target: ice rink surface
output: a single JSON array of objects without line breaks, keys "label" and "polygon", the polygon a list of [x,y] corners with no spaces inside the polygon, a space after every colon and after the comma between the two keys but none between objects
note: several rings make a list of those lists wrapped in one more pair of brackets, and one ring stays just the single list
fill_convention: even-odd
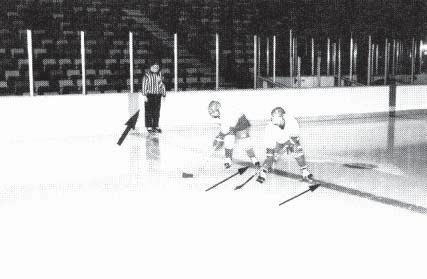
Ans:
[{"label": "ice rink surface", "polygon": [[[414,115],[402,117],[300,122],[302,142],[310,169],[323,186],[280,207],[279,203],[308,189],[308,185],[299,180],[299,170],[292,156],[285,156],[277,163],[275,172],[262,184],[252,181],[236,192],[232,189],[254,173],[253,168],[208,192],[204,190],[232,174],[248,160],[237,145],[235,155],[236,163],[231,170],[223,170],[222,153],[211,151],[211,142],[217,131],[215,127],[185,127],[165,131],[157,136],[148,135],[145,131],[129,135],[120,147],[116,143],[122,131],[114,135],[40,139],[20,139],[4,142],[0,148],[0,266],[0,278],[267,278],[426,278],[425,259],[427,248],[427,115]],[[253,125],[252,137],[257,157],[264,159],[263,125]],[[182,178],[182,172],[193,174],[194,178]],[[363,165],[372,166],[367,169],[354,167]]]}]

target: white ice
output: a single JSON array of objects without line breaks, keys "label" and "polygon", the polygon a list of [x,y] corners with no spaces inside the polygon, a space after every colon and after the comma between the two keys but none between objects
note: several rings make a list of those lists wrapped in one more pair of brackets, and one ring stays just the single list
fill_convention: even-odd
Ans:
[{"label": "white ice", "polygon": [[[237,192],[232,189],[254,172],[251,168],[241,177],[236,177],[207,193],[205,189],[237,170],[238,166],[228,171],[223,171],[221,154],[210,151],[210,141],[217,131],[212,127],[167,130],[156,138],[143,133],[129,136],[120,148],[116,143],[120,135],[9,141],[2,144],[0,166],[0,278],[150,278],[425,278],[425,253],[427,249],[427,214],[341,191],[322,187],[279,207],[278,203],[308,189],[306,184],[285,176],[271,175],[263,186],[253,181]],[[302,139],[311,168],[318,179],[352,190],[427,208],[425,171],[426,163],[426,118],[404,119],[395,122],[392,137],[388,120],[382,119],[302,123]],[[349,169],[341,165],[346,162],[360,162],[376,164],[379,168],[371,170]],[[276,166],[289,173],[299,173],[292,157],[286,157]],[[262,158],[263,145],[254,140],[256,152]],[[258,139],[262,132],[262,126],[253,129],[253,138]],[[246,160],[244,152],[236,151],[236,160]],[[194,178],[182,178],[182,172],[192,173]]]}]

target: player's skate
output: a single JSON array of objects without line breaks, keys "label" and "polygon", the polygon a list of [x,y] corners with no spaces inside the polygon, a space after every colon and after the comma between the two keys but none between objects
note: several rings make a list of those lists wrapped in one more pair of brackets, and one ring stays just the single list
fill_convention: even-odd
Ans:
[{"label": "player's skate", "polygon": [[228,169],[232,166],[232,162],[231,158],[229,158],[227,157],[224,162],[224,166],[227,170]]},{"label": "player's skate", "polygon": [[258,159],[256,157],[252,157],[250,158],[253,165],[258,168],[260,167],[260,163]]},{"label": "player's skate", "polygon": [[305,181],[311,182],[313,179],[313,175],[306,169],[308,168],[303,168],[302,171],[302,179]]},{"label": "player's skate", "polygon": [[256,181],[260,183],[264,183],[266,179],[267,174],[267,170],[263,168],[259,173],[257,178]]}]

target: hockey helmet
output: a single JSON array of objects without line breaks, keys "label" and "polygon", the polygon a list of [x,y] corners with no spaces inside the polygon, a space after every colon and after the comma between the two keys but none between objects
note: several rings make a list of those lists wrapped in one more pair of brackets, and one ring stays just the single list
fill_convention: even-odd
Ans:
[{"label": "hockey helmet", "polygon": [[281,107],[275,107],[271,112],[271,120],[274,125],[282,126],[285,124],[284,115],[286,114],[285,110]]},{"label": "hockey helmet", "polygon": [[208,111],[211,117],[215,118],[219,118],[220,116],[220,111],[221,105],[219,101],[214,100],[210,102],[208,107]]}]

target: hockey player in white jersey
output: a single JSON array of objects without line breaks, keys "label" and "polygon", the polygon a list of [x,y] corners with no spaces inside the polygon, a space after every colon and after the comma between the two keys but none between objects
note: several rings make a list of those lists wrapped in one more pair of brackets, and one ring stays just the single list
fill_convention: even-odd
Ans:
[{"label": "hockey player in white jersey", "polygon": [[258,182],[263,183],[265,180],[268,172],[272,170],[274,162],[278,159],[280,155],[286,152],[287,154],[292,153],[298,164],[301,170],[303,179],[308,181],[313,178],[312,174],[308,171],[303,149],[300,143],[299,132],[299,124],[295,118],[287,114],[282,107],[275,107],[271,113],[271,121],[267,126],[265,132],[266,158],[262,166],[257,179]]},{"label": "hockey player in white jersey", "polygon": [[256,157],[251,143],[250,132],[250,127],[251,125],[245,114],[236,108],[225,109],[219,101],[211,101],[208,107],[208,111],[211,117],[219,120],[220,128],[220,132],[215,138],[213,144],[214,148],[219,151],[224,145],[225,151],[225,160],[224,164],[225,168],[230,168],[232,164],[234,146],[237,140],[238,140],[240,144],[245,150],[252,163],[259,168],[260,164]]}]

